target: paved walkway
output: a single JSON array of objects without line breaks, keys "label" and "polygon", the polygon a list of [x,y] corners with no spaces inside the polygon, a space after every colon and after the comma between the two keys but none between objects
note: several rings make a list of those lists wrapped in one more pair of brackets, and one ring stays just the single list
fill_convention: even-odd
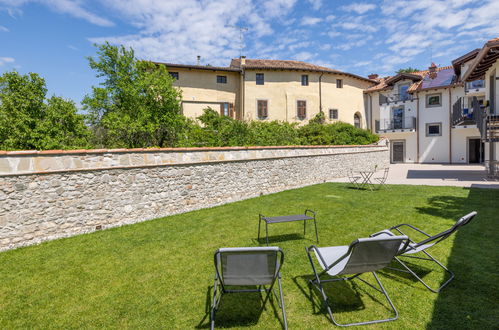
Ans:
[{"label": "paved walkway", "polygon": [[[453,165],[431,164],[391,164],[389,174],[387,181],[388,184],[432,185],[437,186],[454,186],[484,188],[494,188],[499,189],[499,181],[488,180],[485,175],[485,170],[483,165]],[[348,182],[348,178],[339,178],[336,182]],[[378,171],[373,177],[381,177],[383,173]]]}]

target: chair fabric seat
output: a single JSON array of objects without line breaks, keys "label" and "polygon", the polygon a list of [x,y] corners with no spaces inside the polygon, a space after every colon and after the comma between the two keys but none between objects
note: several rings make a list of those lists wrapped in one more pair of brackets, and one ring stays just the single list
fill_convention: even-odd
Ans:
[{"label": "chair fabric seat", "polygon": [[[412,247],[411,248],[413,249],[410,249],[405,252],[401,253],[402,254],[412,254],[417,253],[426,249],[434,245],[434,243],[425,244],[417,247],[414,247],[417,245],[413,243],[409,243],[409,247],[406,248]],[[388,229],[384,229],[376,234],[380,233],[381,234],[375,236],[378,237],[385,237],[401,235],[398,233],[394,233]],[[404,243],[403,242],[400,247],[400,248],[399,252],[403,252],[401,251],[404,247]]]},{"label": "chair fabric seat", "polygon": [[[322,256],[327,265],[323,264],[322,259],[316,254],[317,259],[324,270],[330,265],[348,252],[349,246],[335,246],[331,247],[316,248]],[[346,263],[348,262],[349,258],[347,257],[342,260],[337,264],[326,272],[332,276],[338,275],[345,267]]]}]

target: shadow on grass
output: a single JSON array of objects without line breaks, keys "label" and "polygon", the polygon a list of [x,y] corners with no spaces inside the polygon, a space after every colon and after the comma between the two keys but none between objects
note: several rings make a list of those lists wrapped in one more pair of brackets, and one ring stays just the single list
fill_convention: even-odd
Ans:
[{"label": "shadow on grass", "polygon": [[[394,259],[389,266],[390,268],[386,267],[379,271],[376,272],[379,274],[381,274],[386,278],[415,287],[419,287],[419,282],[411,273],[405,272],[401,265]],[[429,274],[435,270],[429,262],[426,262],[426,266],[416,263],[410,262],[406,259],[402,261],[417,274],[420,278],[425,279],[425,276]],[[422,286],[420,287],[425,290],[427,289]],[[434,286],[438,286],[435,283]],[[437,270],[440,271],[440,269]]]},{"label": "shadow on grass", "polygon": [[[298,240],[307,240],[307,237],[303,236],[303,234],[298,234],[294,233],[294,234],[271,235],[268,236],[269,241],[269,245],[271,245],[280,242]],[[266,243],[266,239],[267,238],[263,237],[253,239],[259,244],[265,245]],[[315,235],[314,238],[315,240]]]},{"label": "shadow on grass", "polygon": [[496,328],[499,323],[498,311],[499,291],[497,270],[499,263],[499,256],[497,252],[497,242],[499,238],[497,223],[499,212],[499,191],[491,189],[477,189],[471,188],[467,197],[438,196],[429,199],[430,207],[420,208],[420,212],[448,219],[456,220],[475,209],[479,214],[470,223],[456,232],[452,248],[446,266],[455,273],[455,279],[439,293],[435,303],[431,322],[427,325],[427,329],[461,329]]},{"label": "shadow on grass", "polygon": [[[227,328],[253,326],[257,324],[263,311],[270,306],[276,319],[276,326],[279,321],[282,327],[283,323],[279,314],[280,308],[274,296],[272,294],[264,307],[263,302],[266,296],[266,292],[242,292],[240,293],[227,293],[223,294],[217,311],[215,315],[215,327],[220,327]],[[210,321],[211,305],[213,301],[213,286],[208,286],[206,296],[205,315],[195,328],[202,329],[210,328]],[[236,289],[258,289],[254,286],[248,286],[246,287],[239,287]]]}]

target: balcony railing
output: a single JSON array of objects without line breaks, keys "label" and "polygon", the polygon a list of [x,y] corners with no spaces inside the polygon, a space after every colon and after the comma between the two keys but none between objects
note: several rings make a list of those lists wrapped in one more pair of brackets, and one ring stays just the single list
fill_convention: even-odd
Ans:
[{"label": "balcony railing", "polygon": [[406,117],[403,119],[382,119],[378,121],[376,121],[376,131],[393,130],[402,130],[409,129],[411,130],[416,128],[416,117]]},{"label": "balcony railing", "polygon": [[465,121],[474,121],[473,110],[468,108],[464,106],[465,98],[461,97],[454,103],[452,113],[452,125],[454,126],[459,124]]},{"label": "balcony railing", "polygon": [[466,83],[465,87],[465,91],[468,92],[475,91],[480,89],[485,88],[485,80],[474,80],[476,81],[468,82]]},{"label": "balcony railing", "polygon": [[379,103],[380,105],[385,104],[400,102],[402,102],[411,101],[415,99],[412,94],[396,94],[386,95],[380,94],[379,99]]}]

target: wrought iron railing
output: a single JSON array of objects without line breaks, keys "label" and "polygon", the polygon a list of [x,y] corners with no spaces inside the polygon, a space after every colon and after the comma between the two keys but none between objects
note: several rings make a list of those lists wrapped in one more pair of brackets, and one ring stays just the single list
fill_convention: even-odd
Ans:
[{"label": "wrought iron railing", "polygon": [[402,119],[388,119],[377,121],[376,122],[376,131],[390,130],[405,129],[415,129],[416,127],[416,117],[406,117]]},{"label": "wrought iron railing", "polygon": [[473,110],[465,107],[464,102],[465,98],[461,97],[453,104],[452,115],[452,125],[454,126],[459,124],[466,120],[472,120],[474,119],[473,114]]}]

